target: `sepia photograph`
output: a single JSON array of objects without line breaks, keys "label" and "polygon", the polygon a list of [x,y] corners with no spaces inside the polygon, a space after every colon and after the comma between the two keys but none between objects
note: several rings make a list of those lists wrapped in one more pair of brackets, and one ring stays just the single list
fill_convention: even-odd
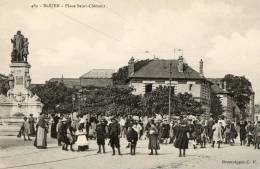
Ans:
[{"label": "sepia photograph", "polygon": [[121,0],[0,0],[0,169],[221,169],[260,169],[260,4],[260,0]]}]

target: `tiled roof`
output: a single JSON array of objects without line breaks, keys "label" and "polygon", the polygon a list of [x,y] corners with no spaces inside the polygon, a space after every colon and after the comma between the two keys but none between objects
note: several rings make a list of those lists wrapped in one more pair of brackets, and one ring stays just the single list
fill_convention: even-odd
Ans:
[{"label": "tiled roof", "polygon": [[223,78],[207,78],[208,80],[215,84],[220,84],[222,82]]},{"label": "tiled roof", "polygon": [[172,64],[172,78],[175,79],[206,79],[200,75],[200,73],[196,71],[192,68],[186,64],[184,64],[184,70],[183,72],[179,72],[178,69],[178,60],[154,60],[152,61],[143,67],[141,68],[130,77],[131,78],[169,78],[170,74],[169,66],[171,62]]},{"label": "tiled roof", "polygon": [[209,78],[207,79],[213,83],[213,85],[211,87],[214,93],[215,92],[217,94],[231,94],[229,92],[225,90],[218,86],[223,84],[222,83],[223,78]]},{"label": "tiled roof", "polygon": [[115,73],[115,70],[111,69],[93,69],[88,72],[82,75],[80,78],[112,78],[113,73]]},{"label": "tiled roof", "polygon": [[215,92],[217,94],[229,94],[229,92],[225,90],[224,90],[215,84],[211,86],[211,87],[214,93]]}]

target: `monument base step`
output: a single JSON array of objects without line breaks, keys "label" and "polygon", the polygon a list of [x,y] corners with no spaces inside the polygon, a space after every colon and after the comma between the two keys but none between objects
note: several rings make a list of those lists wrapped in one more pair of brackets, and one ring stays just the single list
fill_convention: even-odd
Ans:
[{"label": "monument base step", "polygon": [[0,136],[16,136],[20,130],[21,125],[0,125]]}]

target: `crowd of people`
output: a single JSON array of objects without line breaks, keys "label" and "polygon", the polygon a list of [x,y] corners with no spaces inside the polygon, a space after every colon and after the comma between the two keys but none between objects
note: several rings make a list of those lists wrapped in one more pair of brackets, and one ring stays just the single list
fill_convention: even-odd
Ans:
[{"label": "crowd of people", "polygon": [[137,142],[142,139],[148,140],[148,148],[150,151],[149,155],[157,155],[160,148],[160,144],[173,144],[179,151],[179,157],[185,157],[189,144],[191,142],[194,149],[207,147],[207,145],[213,148],[216,146],[220,148],[222,144],[227,144],[233,146],[237,137],[239,136],[241,146],[247,145],[248,146],[254,145],[255,149],[260,149],[260,121],[255,123],[250,121],[241,121],[236,123],[229,120],[225,120],[221,117],[218,119],[213,120],[212,118],[206,121],[198,118],[190,118],[187,116],[182,116],[170,120],[167,118],[160,118],[156,117],[152,118],[143,118],[130,116],[124,117],[112,117],[86,118],[82,115],[77,115],[75,119],[71,116],[52,114],[50,118],[45,114],[42,113],[38,118],[37,122],[31,114],[29,118],[25,117],[20,131],[18,135],[19,136],[23,135],[24,140],[31,140],[30,136],[35,136],[34,144],[37,148],[42,149],[47,148],[47,135],[50,127],[50,136],[55,139],[57,139],[57,144],[65,151],[69,150],[74,151],[73,147],[77,146],[77,151],[84,151],[90,148],[89,139],[95,139],[98,146],[98,150],[97,153],[106,153],[106,146],[105,141],[107,138],[112,149],[112,155],[116,154],[121,155],[121,150],[120,139],[126,139],[128,143],[127,148],[130,148],[130,155],[135,155]]}]

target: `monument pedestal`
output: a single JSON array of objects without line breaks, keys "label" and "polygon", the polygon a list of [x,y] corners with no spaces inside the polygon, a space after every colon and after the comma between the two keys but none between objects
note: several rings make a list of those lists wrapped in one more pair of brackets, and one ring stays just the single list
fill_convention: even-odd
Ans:
[{"label": "monument pedestal", "polygon": [[0,116],[3,120],[3,118],[16,117],[27,116],[27,117],[31,114],[35,115],[34,116],[34,117],[38,117],[40,112],[42,111],[43,106],[38,96],[33,94],[29,89],[30,83],[31,81],[29,73],[30,65],[27,63],[23,62],[21,63],[13,63],[10,65],[11,73],[9,76],[9,83],[10,89],[7,93],[7,96],[1,95],[0,96],[0,112],[1,112]]}]

